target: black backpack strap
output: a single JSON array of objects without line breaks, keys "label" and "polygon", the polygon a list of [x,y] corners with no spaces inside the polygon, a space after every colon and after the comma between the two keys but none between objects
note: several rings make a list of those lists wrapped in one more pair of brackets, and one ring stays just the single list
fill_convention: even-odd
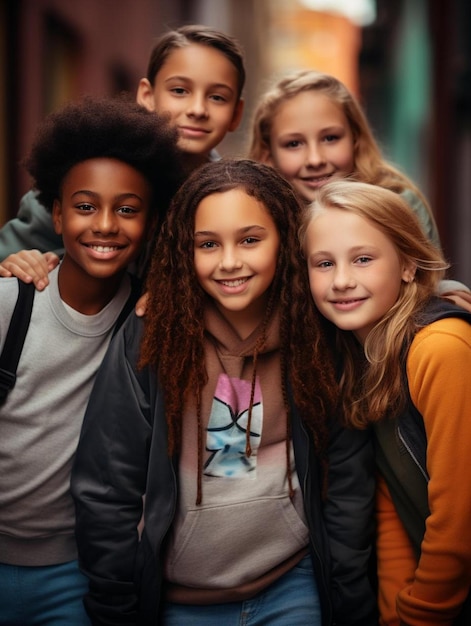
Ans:
[{"label": "black backpack strap", "polygon": [[0,404],[4,402],[9,392],[14,386],[16,382],[16,372],[27,332],[29,326],[35,292],[35,287],[33,283],[28,284],[18,279],[19,292],[17,300],[12,316],[5,340],[2,353],[0,356]]},{"label": "black backpack strap", "polygon": [[131,292],[115,324],[112,337],[114,336],[134,308],[135,305],[141,294],[141,281],[133,274],[129,274],[131,282]]},{"label": "black backpack strap", "polygon": [[439,320],[452,317],[463,319],[471,324],[471,312],[442,297],[433,297],[426,308],[417,316],[417,321],[420,326],[425,326]]}]

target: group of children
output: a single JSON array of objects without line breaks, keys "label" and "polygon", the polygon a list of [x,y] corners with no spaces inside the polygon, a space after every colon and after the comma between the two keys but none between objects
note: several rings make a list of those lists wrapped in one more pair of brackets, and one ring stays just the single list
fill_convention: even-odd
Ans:
[{"label": "group of children", "polygon": [[[255,113],[249,159],[221,159],[213,152],[226,133],[236,129],[242,114],[245,73],[242,52],[233,38],[204,27],[187,26],[165,34],[153,49],[148,74],[139,84],[136,103],[86,99],[50,116],[41,127],[28,163],[36,191],[25,197],[20,216],[0,230],[0,257],[31,247],[66,249],[57,269],[55,255],[15,253],[0,265],[0,276],[14,275],[48,289],[37,293],[15,384],[0,411],[7,435],[0,444],[0,467],[9,478],[0,491],[0,624],[53,624],[274,625],[465,624],[471,576],[470,508],[468,502],[471,474],[466,462],[468,399],[465,375],[471,362],[471,313],[437,296],[446,267],[432,213],[416,185],[384,160],[359,104],[338,79],[312,71],[295,72],[263,96]],[[142,279],[147,298],[144,318],[131,314],[111,342],[120,311],[131,292],[128,268]],[[0,280],[0,346],[17,300],[18,282],[12,277]],[[55,235],[38,245],[33,224],[46,224],[43,206],[51,212]],[[471,310],[471,299],[463,286],[452,295]],[[373,545],[379,577],[370,576]]]}]

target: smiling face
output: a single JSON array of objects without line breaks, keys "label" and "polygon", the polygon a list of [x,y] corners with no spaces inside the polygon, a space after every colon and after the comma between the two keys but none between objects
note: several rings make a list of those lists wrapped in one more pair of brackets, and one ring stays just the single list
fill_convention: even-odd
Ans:
[{"label": "smiling face", "polygon": [[212,149],[221,142],[227,132],[236,130],[241,118],[243,105],[238,95],[239,84],[237,70],[227,57],[217,49],[201,44],[190,45],[172,50],[157,74],[153,85],[146,79],[142,79],[138,88],[137,101],[148,109],[170,114],[172,123],[176,124],[180,134],[179,146],[184,152],[202,156],[205,160]]},{"label": "smiling face", "polygon": [[77,164],[69,170],[63,181],[60,200],[56,200],[53,210],[53,220],[56,232],[62,236],[66,253],[60,267],[59,282],[62,298],[72,306],[84,281],[90,284],[97,281],[118,285],[129,263],[134,260],[141,249],[145,236],[151,193],[150,184],[142,174],[126,163],[110,158],[93,158]]},{"label": "smiling face", "polygon": [[310,222],[306,230],[304,248],[307,260],[311,293],[318,309],[323,315],[341,329],[353,331],[357,338],[363,343],[371,329],[390,309],[398,299],[402,282],[409,282],[413,277],[413,271],[405,265],[391,241],[367,219],[344,210],[328,208],[316,215]]},{"label": "smiling face", "polygon": [[194,252],[195,271],[200,285],[215,302],[220,311],[242,338],[248,336],[264,318],[268,299],[268,290],[275,275],[280,244],[280,238],[274,222],[264,205],[241,189],[236,188],[225,192],[217,193],[205,197],[198,206],[195,217]]},{"label": "smiling face", "polygon": [[294,187],[298,193],[308,203],[314,199],[315,191],[318,187],[335,178],[342,178],[351,174],[354,168],[354,141],[349,122],[341,108],[326,96],[310,89],[282,102],[273,118],[270,135],[270,150],[269,161]]}]

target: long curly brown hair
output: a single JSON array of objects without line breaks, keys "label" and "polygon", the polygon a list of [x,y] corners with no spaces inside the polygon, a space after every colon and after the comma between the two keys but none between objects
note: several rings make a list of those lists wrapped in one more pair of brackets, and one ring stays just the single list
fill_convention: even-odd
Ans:
[{"label": "long curly brown hair", "polygon": [[[337,396],[332,354],[320,326],[320,317],[310,297],[306,266],[302,258],[297,237],[301,208],[290,185],[271,167],[250,160],[240,159],[208,163],[193,172],[174,197],[154,250],[147,282],[149,297],[139,366],[153,366],[164,391],[169,437],[169,453],[178,450],[181,436],[181,422],[185,400],[192,397],[200,408],[201,393],[208,379],[205,363],[204,338],[205,334],[204,313],[208,296],[199,285],[194,268],[194,231],[195,215],[200,202],[209,195],[239,189],[263,203],[273,220],[281,238],[278,262],[267,308],[265,323],[261,325],[261,334],[254,353],[254,382],[257,355],[264,343],[264,332],[275,308],[280,312],[280,328],[282,393],[287,414],[287,455],[289,449],[291,414],[288,392],[288,384],[298,411],[311,433],[316,452],[324,461],[327,442],[327,421],[333,414]],[[201,419],[198,415],[199,450],[201,455],[202,441]]]}]

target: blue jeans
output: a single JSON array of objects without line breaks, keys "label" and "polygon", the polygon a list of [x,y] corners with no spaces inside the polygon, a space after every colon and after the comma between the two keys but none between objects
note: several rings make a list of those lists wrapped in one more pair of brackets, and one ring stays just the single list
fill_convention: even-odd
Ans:
[{"label": "blue jeans", "polygon": [[88,579],[79,571],[77,561],[57,565],[36,567],[14,566],[0,563],[0,626],[91,626],[83,605],[83,597],[88,589]]},{"label": "blue jeans", "polygon": [[310,556],[307,556],[296,566],[269,587],[251,599],[241,602],[213,605],[186,605],[167,602],[163,610],[163,626],[237,626],[321,626],[321,612],[318,594]]}]

